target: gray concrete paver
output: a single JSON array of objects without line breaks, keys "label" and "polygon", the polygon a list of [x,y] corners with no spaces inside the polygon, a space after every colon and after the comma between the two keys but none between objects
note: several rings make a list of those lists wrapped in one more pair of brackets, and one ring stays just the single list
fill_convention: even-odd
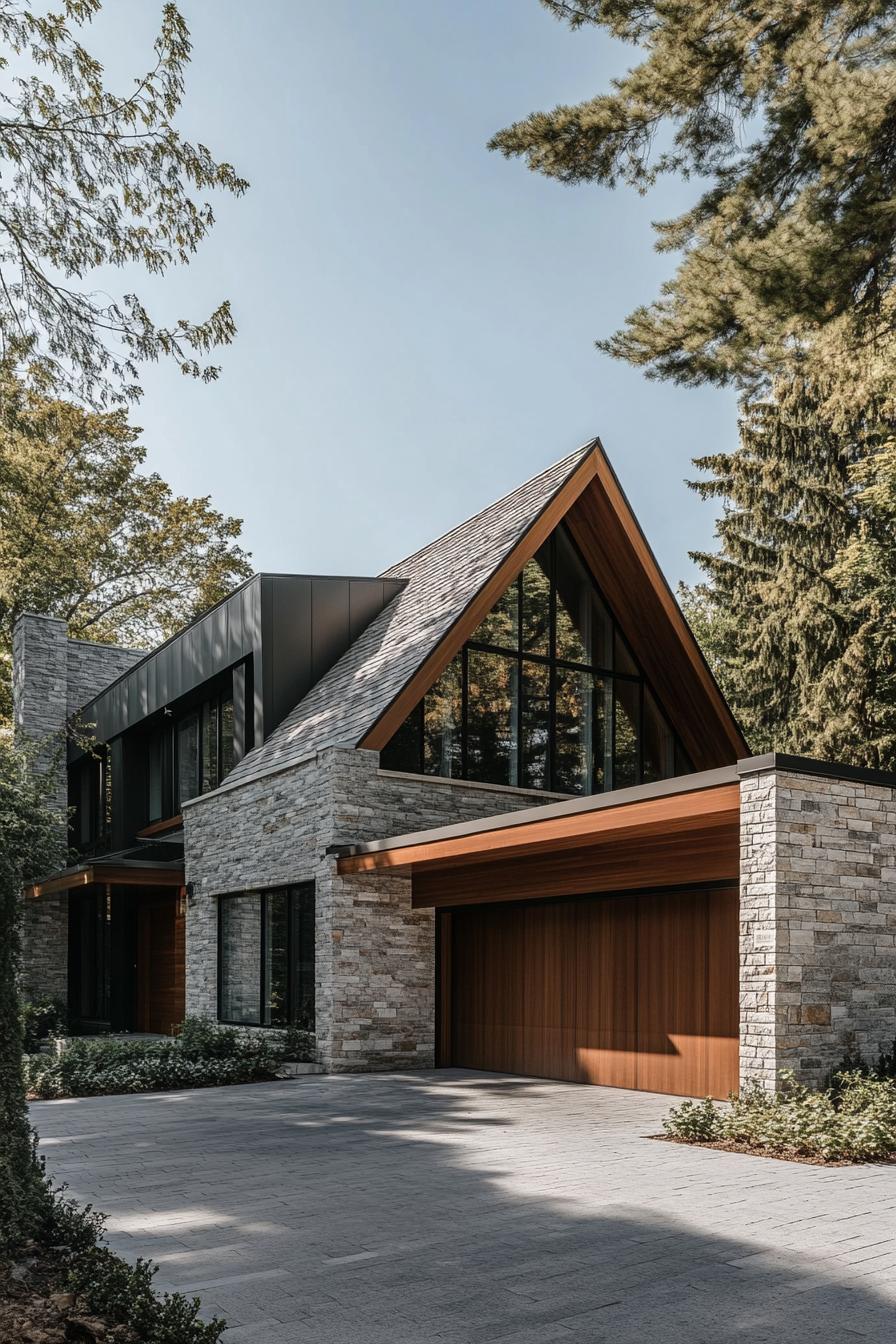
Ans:
[{"label": "gray concrete paver", "polygon": [[896,1338],[896,1167],[817,1168],[652,1141],[672,1098],[498,1075],[446,1071],[416,1074],[319,1077],[271,1085],[35,1104],[33,1114],[49,1169],[76,1196],[107,1212],[109,1243],[127,1257],[152,1256],[159,1266],[157,1285],[201,1296],[204,1313],[228,1317],[227,1344],[580,1344],[715,1344],[892,1343]]}]

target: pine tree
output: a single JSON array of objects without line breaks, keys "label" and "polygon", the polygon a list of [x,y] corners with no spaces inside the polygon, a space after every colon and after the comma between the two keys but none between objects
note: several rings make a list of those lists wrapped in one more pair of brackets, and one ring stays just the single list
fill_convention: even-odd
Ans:
[{"label": "pine tree", "polygon": [[823,391],[803,380],[777,380],[771,398],[744,406],[737,450],[703,457],[694,463],[710,477],[691,483],[702,496],[722,500],[724,511],[717,528],[721,548],[716,554],[693,553],[707,580],[684,594],[685,608],[754,750],[778,749],[886,768],[896,768],[896,677],[891,670],[896,640],[893,624],[896,494],[896,453],[885,426],[856,409],[850,422],[832,424]]},{"label": "pine tree", "polygon": [[698,177],[705,185],[694,206],[677,219],[657,224],[658,249],[683,252],[677,271],[654,304],[634,310],[622,332],[599,344],[605,349],[660,376],[687,383],[735,381],[746,388],[761,384],[795,359],[812,361],[817,334],[836,324],[841,365],[874,339],[885,340],[893,327],[887,309],[896,278],[896,8],[891,3],[756,3],[650,4],[637,0],[541,0],[550,11],[576,28],[594,26],[645,51],[645,58],[604,92],[581,104],[536,113],[492,137],[491,147],[526,160],[530,168],[567,183],[630,184],[643,193],[664,173]]},{"label": "pine tree", "polygon": [[623,330],[598,345],[657,376],[688,384],[731,383],[742,391],[739,447],[731,454],[712,454],[696,462],[708,475],[693,487],[723,504],[718,553],[698,555],[706,580],[684,595],[687,611],[753,748],[787,749],[896,768],[896,287],[896,5],[855,0],[821,4],[660,4],[629,0],[542,0],[547,9],[574,28],[598,28],[641,49],[645,58],[605,92],[579,105],[534,114],[494,136],[491,146],[562,182],[626,183],[645,193],[664,172],[700,179],[697,202],[679,218],[656,225],[658,249],[681,253],[677,270],[656,301],[631,313]]}]

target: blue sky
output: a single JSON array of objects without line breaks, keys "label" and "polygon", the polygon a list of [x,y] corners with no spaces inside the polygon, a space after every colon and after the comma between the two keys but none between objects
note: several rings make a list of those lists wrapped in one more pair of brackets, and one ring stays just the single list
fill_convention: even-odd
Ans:
[{"label": "blue sky", "polygon": [[[216,201],[217,226],[190,267],[164,278],[116,277],[116,288],[135,287],[160,319],[203,316],[222,296],[231,298],[240,332],[215,386],[196,385],[165,365],[145,370],[145,397],[133,416],[144,428],[149,464],[182,493],[211,494],[216,506],[245,518],[244,537],[257,569],[374,574],[594,435],[599,433],[670,581],[694,576],[686,552],[712,544],[714,511],[684,487],[691,456],[732,445],[736,432],[733,394],[657,384],[594,350],[594,339],[612,332],[632,307],[654,297],[673,260],[653,253],[650,220],[676,213],[694,189],[672,180],[644,199],[626,189],[564,188],[486,150],[489,135],[529,111],[587,97],[624,69],[631,55],[594,30],[572,33],[531,0],[180,0],[195,43],[181,128],[233,163],[253,184],[247,197]],[[88,39],[119,86],[146,66],[161,6],[150,0],[113,0]]]}]

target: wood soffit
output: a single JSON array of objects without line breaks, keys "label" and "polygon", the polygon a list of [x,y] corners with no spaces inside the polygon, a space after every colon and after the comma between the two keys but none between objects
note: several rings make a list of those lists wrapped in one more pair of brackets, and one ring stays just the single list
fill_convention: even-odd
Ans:
[{"label": "wood soffit", "polygon": [[36,899],[47,895],[94,885],[182,887],[184,883],[184,873],[182,868],[127,865],[105,865],[97,862],[70,870],[25,887],[25,896],[29,899]]},{"label": "wood soffit", "polygon": [[512,815],[504,826],[445,836],[434,832],[413,842],[343,855],[337,859],[337,871],[343,875],[382,870],[406,874],[432,869],[458,869],[474,863],[490,863],[526,856],[565,853],[573,849],[657,839],[667,841],[678,836],[722,830],[735,834],[739,825],[739,784],[728,783],[705,789],[640,800],[599,809],[559,811],[553,815],[539,817],[537,808],[530,821],[513,823]]}]

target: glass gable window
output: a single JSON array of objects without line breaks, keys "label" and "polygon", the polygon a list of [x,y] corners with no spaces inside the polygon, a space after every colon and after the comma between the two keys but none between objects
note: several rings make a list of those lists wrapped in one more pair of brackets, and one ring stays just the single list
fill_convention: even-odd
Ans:
[{"label": "glass gable window", "polygon": [[380,760],[384,768],[573,794],[589,794],[686,773],[687,760],[566,528],[561,525],[501,597],[457,656],[383,750]]},{"label": "glass gable window", "polygon": [[219,897],[219,961],[218,1020],[232,1024],[280,1027],[291,1025],[313,1032],[315,1025],[314,883],[306,883],[295,886]]}]

